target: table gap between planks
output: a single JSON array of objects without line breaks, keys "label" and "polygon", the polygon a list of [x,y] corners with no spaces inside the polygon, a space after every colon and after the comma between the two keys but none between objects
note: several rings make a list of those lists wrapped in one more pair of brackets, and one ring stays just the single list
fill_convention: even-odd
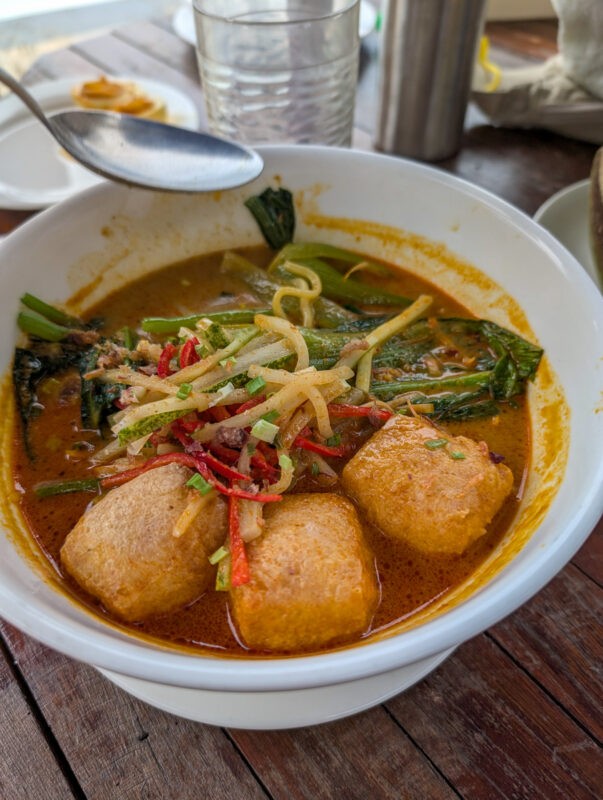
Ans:
[{"label": "table gap between planks", "polygon": [[[128,800],[136,798],[278,799],[381,798],[492,800],[593,800],[603,794],[601,691],[599,672],[603,654],[601,642],[603,526],[601,522],[570,564],[540,593],[509,618],[459,648],[443,665],[414,688],[378,707],[348,719],[299,730],[264,732],[220,729],[183,720],[148,706],[108,683],[96,670],[52,651],[0,621],[0,799],[5,800]],[[438,166],[491,190],[530,214],[555,191],[588,175],[595,147],[544,132],[496,130],[471,106],[461,151]],[[193,48],[175,36],[169,20],[155,20],[131,26],[41,57],[24,76],[29,85],[45,80],[103,73],[148,77],[166,82],[190,94],[199,111],[202,129],[206,122]],[[489,24],[492,57],[505,68],[540,60],[556,52],[554,22]],[[353,146],[370,149],[377,91],[377,36],[371,35],[363,44]],[[0,233],[12,230],[31,214],[0,209]]]}]

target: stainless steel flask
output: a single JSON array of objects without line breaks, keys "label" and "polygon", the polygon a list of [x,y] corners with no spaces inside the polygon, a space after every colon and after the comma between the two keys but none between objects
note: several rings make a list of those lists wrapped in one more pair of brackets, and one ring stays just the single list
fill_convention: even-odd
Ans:
[{"label": "stainless steel flask", "polygon": [[483,23],[485,0],[389,0],[386,6],[381,37],[379,98],[375,140],[375,147],[382,151],[428,161],[436,161],[453,155],[459,148],[470,90],[474,65]]}]

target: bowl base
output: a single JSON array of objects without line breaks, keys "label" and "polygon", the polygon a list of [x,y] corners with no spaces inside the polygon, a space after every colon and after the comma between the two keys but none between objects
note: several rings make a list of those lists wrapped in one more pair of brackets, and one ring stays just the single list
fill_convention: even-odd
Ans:
[{"label": "bowl base", "polygon": [[225,692],[169,686],[124,675],[100,668],[102,675],[119,687],[135,697],[157,708],[190,720],[218,726],[245,729],[275,729],[294,728],[324,723],[352,715],[376,705],[410,687],[439,666],[456,648],[452,648],[428,658],[388,672],[353,681],[327,686],[298,690],[266,692]]}]

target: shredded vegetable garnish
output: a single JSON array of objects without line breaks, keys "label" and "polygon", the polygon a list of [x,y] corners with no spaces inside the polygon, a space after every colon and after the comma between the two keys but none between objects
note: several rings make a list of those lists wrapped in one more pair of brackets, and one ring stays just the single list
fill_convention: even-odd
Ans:
[{"label": "shredded vegetable garnish", "polygon": [[280,319],[277,317],[270,317],[262,315],[257,315],[255,319],[255,323],[260,330],[268,331],[279,334],[289,341],[297,354],[297,362],[295,368],[297,370],[306,369],[309,365],[309,354],[307,345],[298,328],[286,319]]},{"label": "shredded vegetable garnish", "polygon": [[272,302],[273,312],[277,317],[286,318],[286,314],[283,308],[282,302],[285,297],[294,297],[299,299],[302,311],[302,321],[305,326],[312,327],[314,319],[311,303],[320,297],[322,286],[321,281],[316,272],[309,268],[291,261],[286,261],[283,267],[286,271],[302,279],[302,281],[292,282],[291,285],[282,287],[275,292]]},{"label": "shredded vegetable garnish", "polygon": [[[179,538],[186,534],[205,507],[210,500],[210,493],[201,493],[192,496],[184,510],[180,515],[175,524],[171,534],[176,538]],[[211,491],[211,486],[208,490]]]},{"label": "shredded vegetable garnish", "polygon": [[[414,302],[362,281],[364,271],[380,276],[389,269],[349,251],[323,243],[291,243],[287,240],[265,271],[238,253],[225,253],[220,273],[246,289],[218,310],[191,309],[189,316],[145,318],[134,330],[123,328],[112,337],[102,336],[85,323],[26,294],[18,323],[32,339],[29,350],[17,351],[14,372],[20,414],[25,423],[36,411],[36,386],[53,371],[56,351],[63,369],[76,367],[82,379],[82,427],[100,431],[99,444],[86,458],[89,471],[76,479],[40,482],[34,491],[42,498],[69,492],[108,492],[158,467],[176,463],[190,472],[186,479],[187,504],[173,527],[173,537],[185,537],[214,503],[228,504],[229,533],[226,540],[208,559],[216,568],[216,590],[225,591],[252,581],[246,546],[264,534],[264,505],[280,502],[286,491],[335,483],[344,463],[374,431],[397,414],[426,414],[435,418],[459,419],[498,414],[497,401],[511,401],[534,376],[541,354],[540,348],[485,320],[425,318],[433,298],[422,294]],[[444,437],[425,440],[427,450],[444,449],[452,460],[465,460],[465,453],[449,448]],[[279,203],[265,218],[270,226],[278,222]],[[48,349],[35,348],[38,340]]]}]

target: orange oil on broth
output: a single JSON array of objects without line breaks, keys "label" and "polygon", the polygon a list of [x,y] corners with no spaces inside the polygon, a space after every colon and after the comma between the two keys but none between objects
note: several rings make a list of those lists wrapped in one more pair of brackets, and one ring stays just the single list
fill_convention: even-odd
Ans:
[{"label": "orange oil on broth", "polygon": [[[460,556],[425,556],[402,543],[387,538],[363,519],[364,532],[375,557],[381,588],[381,601],[374,618],[371,632],[383,630],[428,606],[459,585],[493,552],[516,514],[519,492],[529,459],[529,419],[522,398],[515,409],[505,405],[497,418],[444,424],[450,434],[461,433],[477,440],[486,440],[491,450],[502,455],[516,478],[513,491],[483,537]],[[32,489],[39,481],[85,477],[90,447],[102,446],[95,433],[81,430],[77,378],[74,374],[73,384],[60,392],[52,379],[41,387],[40,398],[46,409],[32,424],[30,438],[37,458],[32,463],[25,453],[20,429],[15,430],[13,453],[15,479],[26,490],[21,496],[21,509],[32,534],[61,577],[65,589],[93,611],[109,618],[104,609],[61,570],[59,553],[64,540],[95,495],[86,493],[37,499]],[[168,267],[114,292],[88,312],[90,317],[103,316],[107,333],[127,325],[134,328],[143,316],[174,316],[237,307],[251,299],[244,285],[219,274],[220,254],[211,254]],[[160,642],[234,656],[251,655],[239,643],[228,619],[227,593],[210,591],[183,610],[131,626],[111,618],[113,624]],[[429,292],[434,298],[431,315],[471,316],[468,311],[430,284],[397,269],[395,279],[369,279],[408,297]],[[271,259],[267,248],[252,248],[243,253],[263,266]],[[308,478],[295,489],[325,491]],[[338,484],[327,491],[342,491]]]}]

